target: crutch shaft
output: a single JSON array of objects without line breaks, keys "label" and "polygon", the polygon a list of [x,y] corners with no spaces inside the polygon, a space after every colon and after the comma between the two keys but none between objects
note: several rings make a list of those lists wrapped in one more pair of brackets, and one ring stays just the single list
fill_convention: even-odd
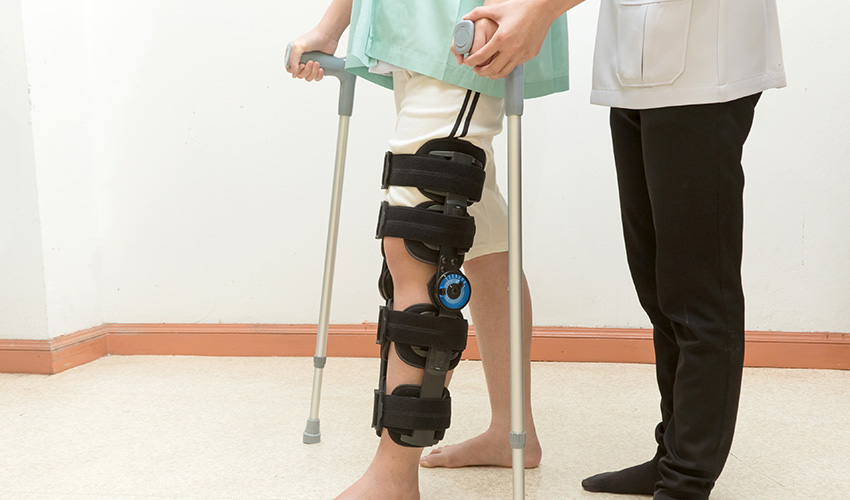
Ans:
[{"label": "crutch shaft", "polygon": [[524,499],[524,452],[525,442],[524,403],[525,399],[524,395],[523,296],[521,184],[521,116],[508,116],[508,151],[509,159],[508,188],[509,226],[509,300],[510,314],[511,436],[514,499]]},{"label": "crutch shaft", "polygon": [[346,116],[340,116],[339,120],[337,148],[327,236],[321,301],[317,343],[315,357],[326,357],[328,326],[335,268],[340,213],[341,205],[348,132],[350,118]]},{"label": "crutch shaft", "polygon": [[321,393],[322,372],[326,358],[330,308],[332,296],[338,235],[339,219],[340,215],[349,123],[350,117],[346,116],[340,116],[339,123],[334,175],[326,245],[320,312],[314,361],[314,373],[313,394],[311,402],[310,419],[318,420],[318,416]]},{"label": "crutch shaft", "polygon": [[508,124],[508,163],[509,283],[510,333],[511,425],[510,440],[512,448],[513,498],[516,500],[525,499],[525,453],[526,435],[525,431],[524,356],[523,327],[524,321],[522,239],[522,177],[521,118],[524,108],[524,80],[523,65],[515,68],[505,80],[505,106]]}]

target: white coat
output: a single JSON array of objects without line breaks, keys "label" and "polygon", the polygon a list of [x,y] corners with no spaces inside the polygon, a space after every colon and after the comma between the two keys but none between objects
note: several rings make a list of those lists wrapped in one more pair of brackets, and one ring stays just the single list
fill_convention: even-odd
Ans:
[{"label": "white coat", "polygon": [[775,0],[602,0],[596,42],[591,100],[594,104],[633,109],[642,109],[694,104],[726,102],[771,88],[783,87],[786,81],[780,41],[778,19]]}]

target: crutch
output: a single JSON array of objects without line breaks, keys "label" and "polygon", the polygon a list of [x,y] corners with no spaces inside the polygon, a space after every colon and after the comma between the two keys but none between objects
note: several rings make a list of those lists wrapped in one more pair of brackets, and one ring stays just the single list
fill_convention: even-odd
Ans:
[{"label": "crutch", "polygon": [[[524,417],[524,382],[523,359],[523,299],[521,189],[521,120],[524,104],[524,88],[523,65],[518,65],[505,80],[505,108],[508,121],[508,189],[509,225],[509,297],[510,319],[510,364],[511,428],[508,438],[512,448],[513,500],[525,499],[525,480],[524,451],[526,440]],[[474,22],[465,20],[456,25],[454,33],[455,50],[459,54],[467,54],[472,46],[474,30]]]},{"label": "crutch", "polygon": [[[345,59],[319,52],[309,52],[302,55],[301,62],[318,61],[326,74],[340,79],[340,86],[338,108],[339,120],[332,194],[326,246],[322,292],[315,353],[313,360],[314,370],[310,413],[302,439],[305,444],[313,444],[321,442],[320,422],[318,413],[321,395],[323,370],[326,363],[328,328],[335,262],[342,191],[348,135],[349,121],[352,114],[354,92],[356,77],[344,69]],[[292,47],[291,42],[286,48],[285,63],[288,68]]]}]

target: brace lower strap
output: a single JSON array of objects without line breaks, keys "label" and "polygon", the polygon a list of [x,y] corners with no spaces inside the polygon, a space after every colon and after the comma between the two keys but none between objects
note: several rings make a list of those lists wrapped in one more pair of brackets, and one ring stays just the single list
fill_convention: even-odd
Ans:
[{"label": "brace lower strap", "polygon": [[383,408],[382,423],[384,427],[405,429],[444,430],[451,425],[451,399],[448,395],[443,399],[422,399],[415,397],[392,395],[381,395]]},{"label": "brace lower strap", "polygon": [[445,431],[451,425],[451,398],[448,389],[444,389],[442,399],[424,399],[418,397],[420,387],[412,385],[400,385],[389,395],[379,390],[375,390],[375,398],[372,424],[379,432],[386,427],[394,442],[402,446],[417,447],[431,446],[443,438]]},{"label": "brace lower strap", "polygon": [[388,340],[400,344],[457,351],[463,351],[467,346],[468,323],[465,319],[443,317],[400,311],[394,311],[382,306],[378,324],[378,336],[377,343],[382,344]]}]

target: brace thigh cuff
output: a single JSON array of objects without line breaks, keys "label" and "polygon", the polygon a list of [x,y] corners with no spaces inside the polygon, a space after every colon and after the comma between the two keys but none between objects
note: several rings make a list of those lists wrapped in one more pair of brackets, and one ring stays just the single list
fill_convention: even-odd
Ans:
[{"label": "brace thigh cuff", "polygon": [[432,151],[429,155],[415,154],[400,155],[387,152],[385,156],[382,180],[382,189],[386,189],[390,186],[410,186],[417,187],[423,190],[444,193],[453,193],[466,197],[470,203],[480,201],[482,195],[485,178],[485,171],[471,159],[468,163],[457,161],[455,155],[448,151]]},{"label": "brace thigh cuff", "polygon": [[468,251],[473,244],[475,231],[474,219],[466,215],[447,215],[440,211],[427,210],[427,206],[434,203],[428,202],[417,207],[402,207],[390,206],[386,201],[381,204],[378,226],[376,232],[376,238],[395,237],[421,242],[436,247],[444,246],[456,248],[464,252]]}]

